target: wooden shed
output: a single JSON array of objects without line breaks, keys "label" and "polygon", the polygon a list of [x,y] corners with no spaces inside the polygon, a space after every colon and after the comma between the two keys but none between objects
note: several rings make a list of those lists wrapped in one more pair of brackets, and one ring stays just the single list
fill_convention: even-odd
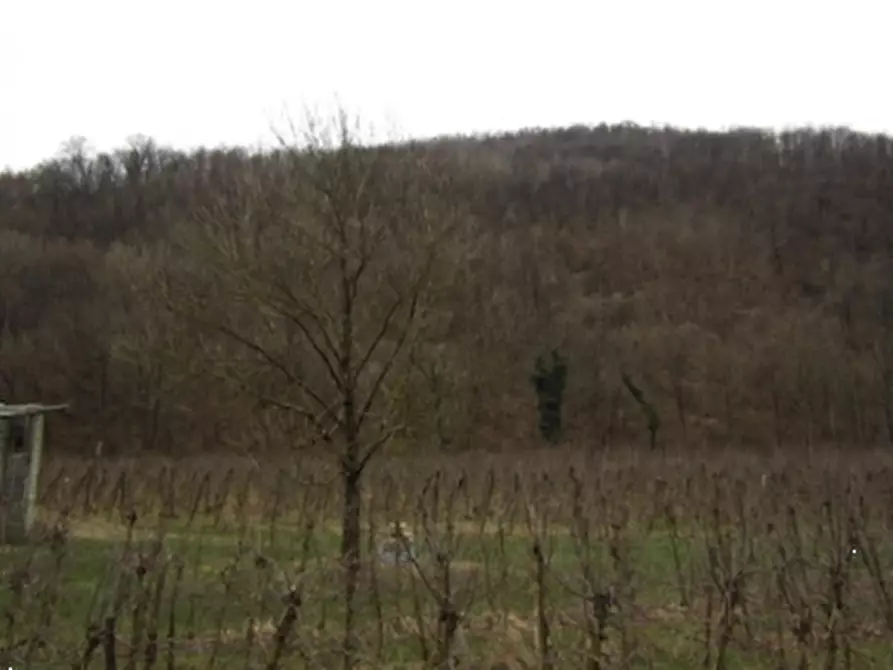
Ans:
[{"label": "wooden shed", "polygon": [[44,441],[45,414],[66,409],[68,405],[18,404],[0,404],[0,544],[17,544],[25,541],[33,528],[37,510],[37,492]]}]

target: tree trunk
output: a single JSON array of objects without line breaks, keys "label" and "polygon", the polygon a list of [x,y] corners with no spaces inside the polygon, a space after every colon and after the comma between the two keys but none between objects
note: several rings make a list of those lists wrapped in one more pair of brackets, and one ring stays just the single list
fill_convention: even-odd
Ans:
[{"label": "tree trunk", "polygon": [[682,380],[677,378],[674,385],[675,393],[675,402],[677,411],[677,415],[680,422],[682,433],[682,439],[683,445],[687,445],[688,441],[687,418],[685,393]]},{"label": "tree trunk", "polygon": [[341,326],[338,368],[343,385],[341,389],[342,427],[345,443],[342,457],[343,499],[341,556],[344,570],[344,619],[343,670],[353,670],[356,664],[357,648],[355,633],[355,601],[360,565],[361,539],[361,488],[362,462],[360,440],[360,424],[357,417],[356,392],[356,372],[353,365],[354,331],[353,293],[350,283],[350,273],[347,258],[350,249],[343,220],[338,218],[341,245],[339,262],[341,279]]},{"label": "tree trunk", "polygon": [[734,403],[731,393],[731,373],[724,383],[724,406],[726,429],[727,439],[728,443],[734,445],[737,439],[735,422]]},{"label": "tree trunk", "polygon": [[774,373],[771,379],[771,395],[772,401],[776,448],[781,448],[783,443],[783,434],[781,410],[781,404],[777,382]]},{"label": "tree trunk", "polygon": [[355,615],[355,602],[360,566],[361,536],[361,474],[358,438],[349,436],[342,466],[343,497],[341,557],[345,575],[344,590],[344,621],[343,666],[344,670],[352,670],[356,663],[357,647],[354,633]]}]

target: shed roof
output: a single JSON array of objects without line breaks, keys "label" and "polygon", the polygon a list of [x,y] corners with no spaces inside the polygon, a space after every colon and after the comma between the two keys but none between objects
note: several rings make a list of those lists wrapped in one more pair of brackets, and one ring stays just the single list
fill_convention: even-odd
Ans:
[{"label": "shed roof", "polygon": [[24,416],[28,416],[50,412],[64,410],[68,408],[68,404],[62,404],[46,405],[38,403],[18,404],[10,404],[0,403],[0,420]]}]

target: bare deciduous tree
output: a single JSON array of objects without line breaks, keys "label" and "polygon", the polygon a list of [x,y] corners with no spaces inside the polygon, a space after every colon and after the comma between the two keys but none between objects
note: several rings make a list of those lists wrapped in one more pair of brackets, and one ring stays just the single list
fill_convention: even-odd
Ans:
[{"label": "bare deciduous tree", "polygon": [[301,145],[286,143],[275,165],[261,165],[228,184],[218,204],[178,229],[165,291],[170,304],[206,332],[205,348],[220,378],[237,381],[263,405],[302,416],[315,442],[331,444],[339,457],[343,496],[341,557],[346,571],[344,668],[355,666],[354,614],[361,550],[361,479],[367,463],[402,426],[380,409],[382,391],[414,339],[426,310],[439,251],[457,216],[437,195],[437,177],[421,151],[397,157],[386,149],[361,147],[344,114],[332,125],[309,123]]}]

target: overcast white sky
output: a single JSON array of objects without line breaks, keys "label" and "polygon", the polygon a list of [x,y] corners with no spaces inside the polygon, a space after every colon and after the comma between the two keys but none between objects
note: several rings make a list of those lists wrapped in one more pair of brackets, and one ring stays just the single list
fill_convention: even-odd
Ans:
[{"label": "overcast white sky", "polygon": [[393,125],[405,136],[626,120],[708,127],[734,126],[847,125],[870,131],[893,132],[893,2],[889,0],[808,1],[786,0],[551,0],[543,2],[488,0],[175,0],[0,0],[0,167],[21,168],[53,155],[67,138],[82,134],[96,149],[112,149],[139,132],[176,147],[227,144],[253,144],[270,139],[270,122],[281,124],[285,108],[298,117],[304,104],[332,106],[336,98],[368,123]]}]

